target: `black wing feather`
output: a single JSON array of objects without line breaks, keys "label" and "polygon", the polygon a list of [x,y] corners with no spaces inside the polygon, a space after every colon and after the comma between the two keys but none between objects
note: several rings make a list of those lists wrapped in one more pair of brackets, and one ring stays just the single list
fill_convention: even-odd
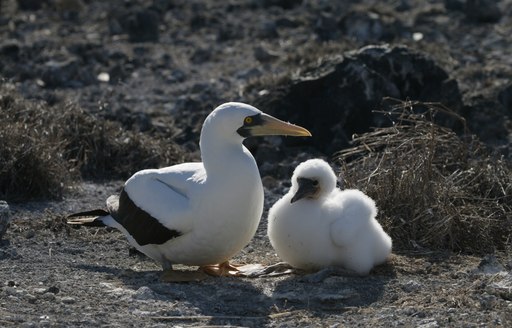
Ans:
[{"label": "black wing feather", "polygon": [[171,239],[181,236],[183,234],[176,230],[171,230],[164,226],[155,218],[137,206],[130,198],[124,188],[121,192],[119,199],[119,205],[117,211],[111,213],[114,219],[124,227],[137,242],[141,246],[149,244],[162,244]]},{"label": "black wing feather", "polygon": [[[123,226],[139,245],[143,246],[149,244],[162,244],[171,239],[181,236],[183,234],[176,230],[172,230],[167,228],[163,225],[155,218],[137,206],[130,198],[124,188],[120,194],[119,199],[113,199],[108,206],[109,210],[98,209],[76,213],[69,215],[70,220],[66,221],[71,224],[90,226],[106,226],[102,221],[103,217],[110,215],[121,225]],[[97,217],[92,219],[89,217]]]}]

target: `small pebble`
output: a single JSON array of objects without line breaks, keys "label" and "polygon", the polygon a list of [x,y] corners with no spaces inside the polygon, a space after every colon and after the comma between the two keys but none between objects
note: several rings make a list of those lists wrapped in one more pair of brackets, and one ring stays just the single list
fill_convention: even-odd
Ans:
[{"label": "small pebble", "polygon": [[17,289],[17,288],[9,286],[3,288],[3,292],[7,295],[16,295],[20,294],[20,290]]},{"label": "small pebble", "polygon": [[46,288],[36,288],[32,291],[36,294],[42,294],[46,293],[48,289]]},{"label": "small pebble", "polygon": [[56,297],[55,294],[51,293],[46,293],[41,296],[41,297],[43,300],[50,301],[55,301]]},{"label": "small pebble", "polygon": [[26,293],[25,298],[28,302],[33,304],[34,303],[37,301],[37,297],[31,294],[27,294]]},{"label": "small pebble", "polygon": [[49,293],[58,294],[60,290],[59,288],[55,286],[52,286],[48,288],[48,291]]},{"label": "small pebble", "polygon": [[418,282],[414,280],[409,280],[409,281],[402,285],[402,289],[407,293],[414,292],[421,289],[422,287],[421,283]]},{"label": "small pebble", "polygon": [[76,299],[74,297],[66,296],[61,298],[61,302],[65,304],[72,304],[76,303]]},{"label": "small pebble", "polygon": [[30,239],[34,237],[35,235],[35,231],[31,229],[29,230],[27,230],[24,235],[25,235],[26,240],[27,239]]},{"label": "small pebble", "polygon": [[143,286],[139,288],[132,297],[137,300],[152,300],[156,298],[155,292],[150,288],[146,286]]}]

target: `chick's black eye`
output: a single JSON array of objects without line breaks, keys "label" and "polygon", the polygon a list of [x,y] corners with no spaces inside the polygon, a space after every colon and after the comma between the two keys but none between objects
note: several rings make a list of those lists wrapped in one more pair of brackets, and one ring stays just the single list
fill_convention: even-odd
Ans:
[{"label": "chick's black eye", "polygon": [[318,180],[313,180],[312,183],[313,186],[318,186],[319,183]]}]

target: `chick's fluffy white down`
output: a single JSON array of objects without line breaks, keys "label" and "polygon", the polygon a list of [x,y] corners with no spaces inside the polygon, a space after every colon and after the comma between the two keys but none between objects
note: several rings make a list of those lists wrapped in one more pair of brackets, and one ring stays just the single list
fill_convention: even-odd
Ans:
[{"label": "chick's fluffy white down", "polygon": [[[268,235],[272,245],[280,258],[294,267],[307,270],[324,268],[330,266],[339,266],[354,271],[359,274],[366,275],[375,265],[385,262],[391,251],[392,241],[375,218],[377,214],[377,208],[374,201],[359,190],[340,190],[335,187],[335,176],[330,166],[324,160],[314,159],[300,164],[296,169],[292,178],[292,186],[289,192],[273,205],[269,212],[268,221]],[[303,198],[291,204],[291,200],[297,190],[297,181],[298,177],[316,178],[319,182],[321,190],[319,198]]]}]

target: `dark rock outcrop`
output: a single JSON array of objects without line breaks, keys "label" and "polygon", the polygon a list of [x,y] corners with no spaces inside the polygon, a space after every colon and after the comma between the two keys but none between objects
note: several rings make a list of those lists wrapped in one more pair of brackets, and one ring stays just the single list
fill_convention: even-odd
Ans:
[{"label": "dark rock outcrop", "polygon": [[[389,97],[404,100],[414,100],[428,102],[440,102],[457,111],[463,106],[457,83],[440,67],[432,60],[420,53],[415,52],[404,46],[385,46],[368,46],[356,51],[330,58],[324,58],[320,64],[304,70],[292,79],[278,85],[256,100],[256,105],[263,110],[309,128],[313,135],[311,141],[316,148],[329,155],[347,146],[353,134],[367,131],[372,127],[386,126],[392,123],[388,117],[371,111],[386,109],[383,99]],[[287,140],[288,144],[305,141]]]}]

